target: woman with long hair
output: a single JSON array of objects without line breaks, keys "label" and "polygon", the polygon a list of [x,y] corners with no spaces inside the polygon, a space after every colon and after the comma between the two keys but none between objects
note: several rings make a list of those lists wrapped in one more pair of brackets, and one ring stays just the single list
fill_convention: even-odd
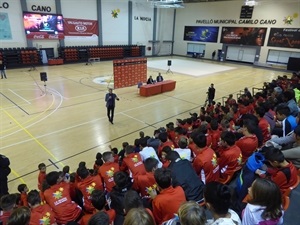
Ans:
[{"label": "woman with long hair", "polygon": [[251,199],[247,205],[243,213],[242,220],[242,225],[278,225],[283,224],[283,212],[281,204],[282,204],[282,196],[279,187],[272,181],[267,179],[257,178],[252,184],[248,191]]}]

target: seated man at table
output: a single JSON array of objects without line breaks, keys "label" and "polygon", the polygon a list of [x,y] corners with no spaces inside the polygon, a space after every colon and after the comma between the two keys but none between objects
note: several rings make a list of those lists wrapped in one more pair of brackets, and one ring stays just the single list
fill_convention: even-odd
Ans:
[{"label": "seated man at table", "polygon": [[154,84],[155,82],[155,80],[153,80],[152,76],[150,76],[147,81],[147,84]]},{"label": "seated man at table", "polygon": [[161,74],[162,73],[158,73],[158,76],[156,78],[156,82],[162,82],[163,80],[163,78]]}]

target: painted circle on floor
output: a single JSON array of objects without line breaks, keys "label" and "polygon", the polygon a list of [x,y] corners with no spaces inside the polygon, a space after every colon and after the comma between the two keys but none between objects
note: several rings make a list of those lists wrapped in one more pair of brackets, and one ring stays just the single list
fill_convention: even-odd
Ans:
[{"label": "painted circle on floor", "polygon": [[97,84],[106,85],[113,85],[114,83],[113,76],[104,76],[102,77],[98,77],[93,79],[93,82]]}]

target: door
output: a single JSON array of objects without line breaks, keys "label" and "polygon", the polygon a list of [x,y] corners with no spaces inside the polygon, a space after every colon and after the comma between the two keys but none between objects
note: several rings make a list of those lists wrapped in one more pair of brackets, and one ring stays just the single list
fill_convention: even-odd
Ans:
[{"label": "door", "polygon": [[243,62],[254,63],[255,59],[256,52],[256,48],[245,47],[235,46],[228,46],[226,54],[226,60],[238,61]]}]

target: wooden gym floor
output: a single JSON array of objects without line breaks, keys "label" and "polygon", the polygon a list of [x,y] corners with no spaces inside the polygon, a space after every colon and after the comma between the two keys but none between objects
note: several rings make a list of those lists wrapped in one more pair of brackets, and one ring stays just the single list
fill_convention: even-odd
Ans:
[{"label": "wooden gym floor", "polygon": [[[211,83],[215,84],[217,101],[231,93],[237,93],[245,87],[262,87],[263,82],[270,81],[279,75],[290,74],[262,68],[255,68],[250,65],[236,64],[180,57],[161,57],[157,58],[148,58],[148,62],[162,61],[182,59],[197,63],[206,62],[212,67],[221,65],[233,67],[233,69],[200,76],[191,76],[176,72],[166,74],[167,66],[163,69],[148,68],[148,76],[156,77],[157,73],[161,72],[165,80],[170,79],[178,81],[174,91],[150,97],[139,97],[137,86],[114,90],[120,99],[115,108],[115,125],[110,124],[106,116],[104,97],[107,90],[107,84],[97,84],[92,80],[105,77],[109,80],[113,73],[112,61],[97,62],[87,66],[84,63],[37,67],[35,71],[28,71],[28,68],[6,70],[8,79],[0,80],[0,153],[10,158],[12,172],[9,176],[9,186],[10,192],[17,192],[17,185],[23,182],[31,189],[37,189],[37,164],[44,162],[47,166],[47,171],[61,170],[64,165],[69,165],[72,172],[76,170],[79,162],[84,160],[91,169],[97,152],[109,151],[108,145],[120,148],[122,143],[126,141],[133,144],[134,139],[138,137],[140,131],[144,131],[146,135],[152,135],[155,128],[161,127],[171,121],[175,122],[176,118],[185,118],[189,116],[189,112],[199,112],[200,106],[204,104],[207,89]],[[48,79],[46,83],[40,81],[40,72],[47,72]],[[189,73],[187,68],[185,73]]]}]

